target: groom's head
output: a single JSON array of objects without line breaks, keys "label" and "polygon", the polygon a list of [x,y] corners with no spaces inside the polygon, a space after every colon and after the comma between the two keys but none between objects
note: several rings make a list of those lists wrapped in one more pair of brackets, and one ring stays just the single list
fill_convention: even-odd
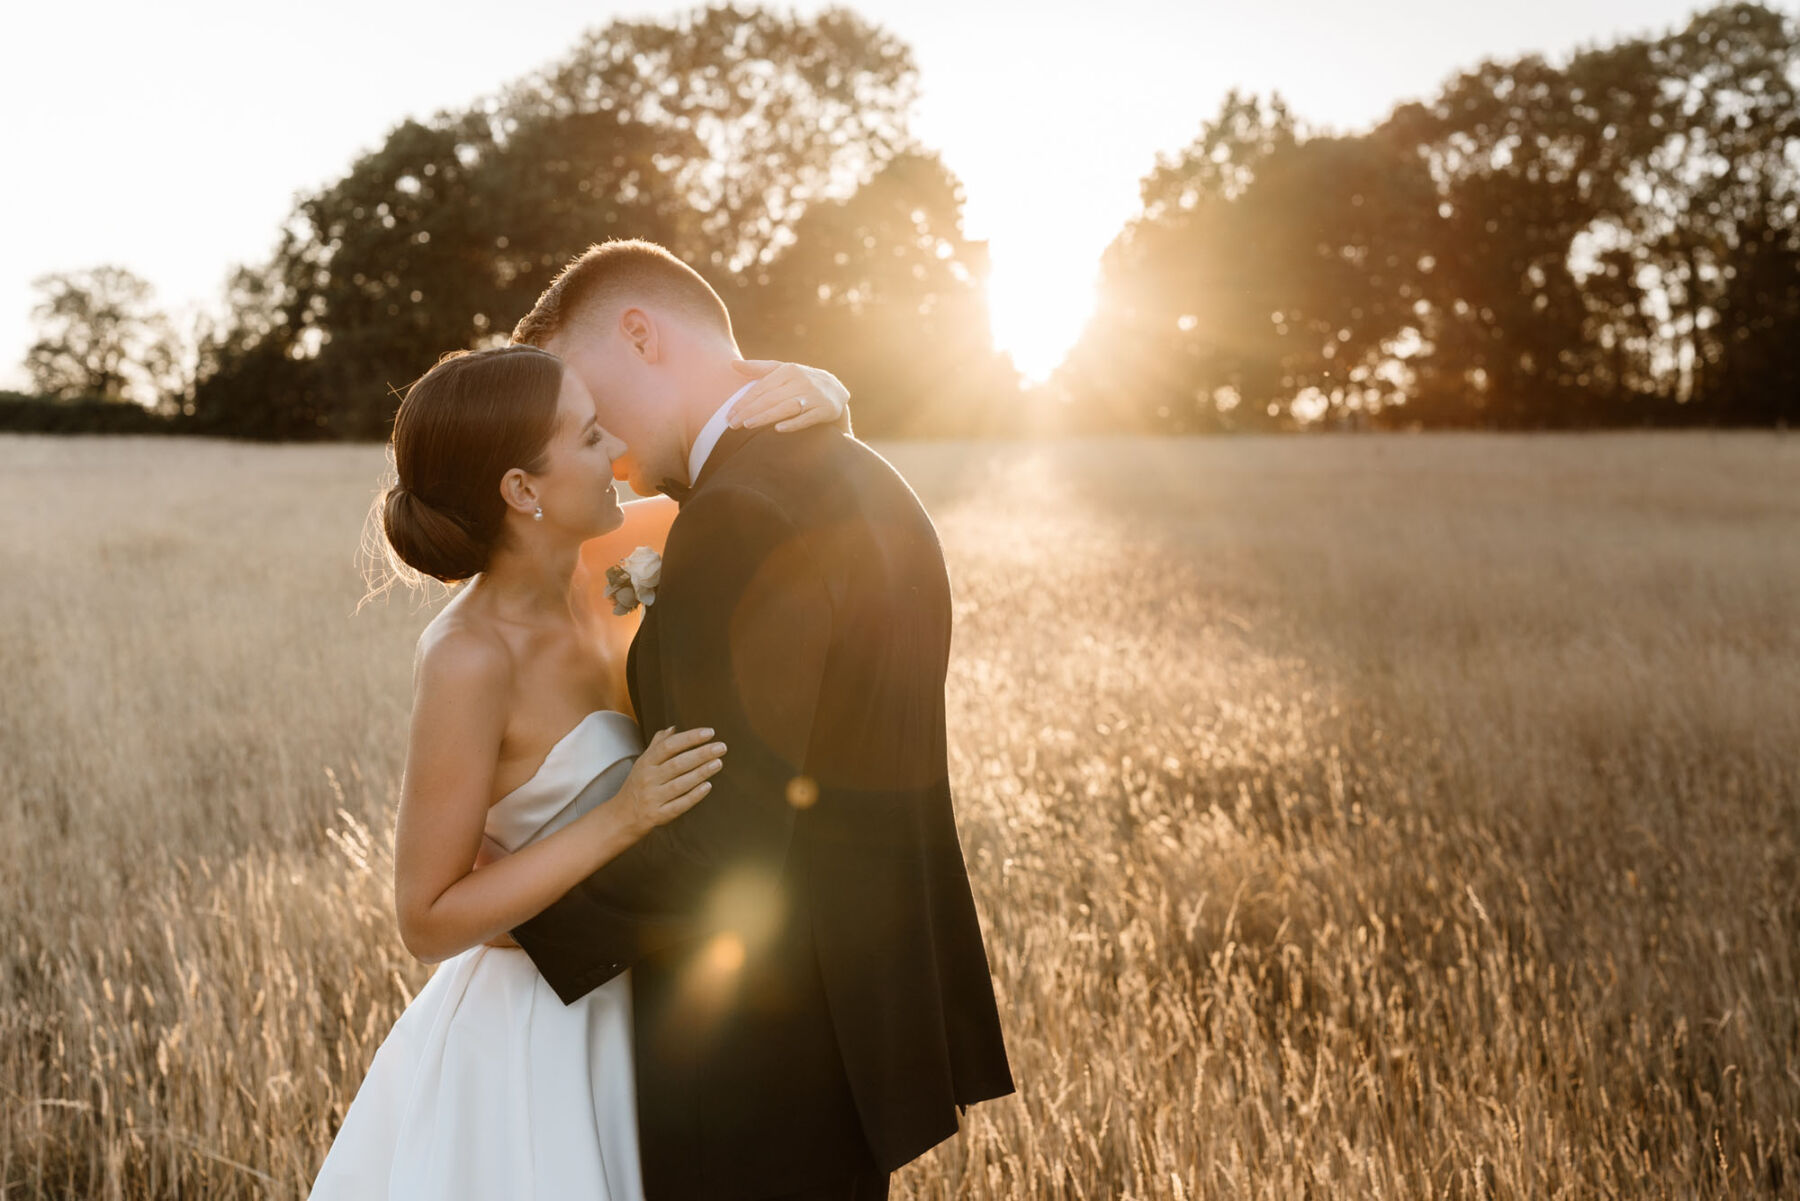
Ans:
[{"label": "groom's head", "polygon": [[729,364],[739,357],[728,311],[719,296],[700,275],[660,245],[635,239],[594,245],[560,272],[513,331],[513,341],[547,350],[562,358],[593,394],[600,423],[629,446],[619,465],[635,491],[647,495],[664,479],[686,480],[687,451],[701,424],[742,380],[732,378]]}]

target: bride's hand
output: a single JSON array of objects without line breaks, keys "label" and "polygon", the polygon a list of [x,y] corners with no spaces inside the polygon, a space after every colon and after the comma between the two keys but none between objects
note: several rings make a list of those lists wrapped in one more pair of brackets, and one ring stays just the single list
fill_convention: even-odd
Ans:
[{"label": "bride's hand", "polygon": [[708,727],[677,732],[674,726],[658,732],[636,761],[622,788],[608,804],[623,806],[621,812],[632,835],[638,838],[687,811],[711,790],[710,778],[721,768],[726,748],[723,743],[706,741],[714,734]]},{"label": "bride's hand", "polygon": [[[624,836],[634,842],[691,808],[711,790],[710,777],[720,769],[726,748],[723,743],[707,741],[715,732],[707,727],[678,732],[672,727],[658,732],[637,759],[625,782],[613,797],[580,819],[576,827],[586,826],[597,834],[610,825],[616,832],[622,824]],[[475,864],[478,869],[504,856],[506,851],[485,838]],[[507,932],[486,941],[485,946],[514,949],[519,945]],[[615,841],[608,857],[622,849]]]},{"label": "bride's hand", "polygon": [[771,424],[782,433],[840,420],[848,408],[849,392],[833,374],[820,368],[771,360],[735,360],[732,367],[741,375],[759,380],[732,408],[729,424],[734,428],[758,428]]}]

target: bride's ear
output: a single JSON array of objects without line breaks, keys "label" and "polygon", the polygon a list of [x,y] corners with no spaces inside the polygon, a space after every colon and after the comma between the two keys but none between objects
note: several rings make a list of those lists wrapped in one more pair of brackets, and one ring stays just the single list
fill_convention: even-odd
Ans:
[{"label": "bride's ear", "polygon": [[503,475],[500,482],[500,493],[507,507],[523,516],[530,517],[536,513],[540,502],[533,482],[526,472],[518,468],[512,468]]}]

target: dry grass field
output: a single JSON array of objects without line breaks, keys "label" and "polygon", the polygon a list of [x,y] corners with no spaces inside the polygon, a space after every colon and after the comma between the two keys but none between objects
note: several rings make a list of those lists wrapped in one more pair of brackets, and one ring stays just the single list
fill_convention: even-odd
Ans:
[{"label": "dry grass field", "polygon": [[[1726,1198],[1800,1195],[1800,438],[1696,435],[1375,437],[887,448],[938,518],[960,599],[950,738],[965,846],[986,926],[1021,1094],[972,1111],[961,1136],[897,1177],[895,1198]],[[0,1198],[299,1198],[388,1022],[429,973],[404,953],[389,918],[389,849],[414,635],[430,611],[405,595],[361,610],[355,546],[381,458],[376,448],[261,447],[161,441],[0,438]]]}]

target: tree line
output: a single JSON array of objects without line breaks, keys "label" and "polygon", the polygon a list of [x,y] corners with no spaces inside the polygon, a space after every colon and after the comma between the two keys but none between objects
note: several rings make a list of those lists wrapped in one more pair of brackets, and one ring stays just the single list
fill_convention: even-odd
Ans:
[{"label": "tree line", "polygon": [[[222,316],[184,335],[156,311],[144,283],[113,267],[47,278],[27,368],[45,396],[148,402],[180,429],[263,438],[384,438],[402,389],[447,349],[502,340],[562,262],[606,236],[651,237],[690,261],[728,300],[746,353],[827,364],[852,386],[859,430],[871,436],[982,435],[1033,429],[1176,432],[1397,426],[1508,428],[1789,424],[1800,407],[1800,22],[1760,4],[1721,4],[1676,31],[1584,50],[1559,65],[1537,56],[1481,63],[1360,135],[1307,129],[1278,98],[1230,94],[1188,147],[1162,158],[1141,184],[1142,209],[1105,252],[1096,315],[1050,382],[1030,390],[993,342],[985,306],[986,247],[963,234],[960,183],[908,129],[918,72],[906,45],[846,9],[805,17],[723,6],[669,20],[615,21],[583,38],[562,60],[465,109],[401,124],[339,179],[298,200],[269,260],[233,273]],[[0,425],[32,406],[0,398]]]},{"label": "tree line", "polygon": [[1699,14],[1679,32],[1586,50],[1559,67],[1537,56],[1482,64],[1453,78],[1432,102],[1405,104],[1360,136],[1306,135],[1279,101],[1232,95],[1187,149],[1162,161],[1142,186],[1143,211],[1107,250],[1099,314],[1064,370],[1062,383],[1083,422],[1174,430],[1282,428],[1299,422],[1528,429],[1627,425],[1783,425],[1800,416],[1800,48],[1795,19],[1754,4],[1727,4]]}]

